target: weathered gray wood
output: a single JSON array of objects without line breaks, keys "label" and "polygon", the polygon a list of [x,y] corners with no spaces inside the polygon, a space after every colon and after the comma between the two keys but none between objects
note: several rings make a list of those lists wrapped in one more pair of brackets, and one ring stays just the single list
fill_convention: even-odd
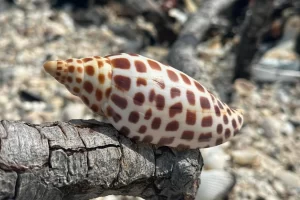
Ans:
[{"label": "weathered gray wood", "polygon": [[249,4],[249,9],[247,13],[246,18],[243,23],[243,26],[240,35],[240,41],[236,49],[235,73],[234,76],[233,81],[240,78],[250,79],[251,75],[251,65],[258,48],[260,38],[274,9],[273,0],[254,0]]},{"label": "weathered gray wood", "polygon": [[172,47],[168,56],[169,64],[175,68],[184,72],[197,80],[200,80],[203,85],[210,90],[213,91],[215,90],[209,77],[206,70],[205,65],[201,65],[198,60],[195,54],[195,49],[198,44],[204,36],[206,32],[210,27],[213,23],[213,21],[217,19],[220,12],[229,7],[235,0],[205,0],[197,12],[189,18],[181,32],[179,37]]},{"label": "weathered gray wood", "polygon": [[111,194],[118,194],[138,196],[148,199],[194,199],[199,182],[198,178],[203,164],[201,155],[199,150],[193,150],[181,151],[164,147],[159,148],[149,144],[136,143],[119,134],[111,125],[94,121],[75,120],[68,123],[60,122],[49,123],[37,125],[20,122],[2,120],[0,124],[0,199],[41,199],[45,200],[74,199],[88,199]]}]

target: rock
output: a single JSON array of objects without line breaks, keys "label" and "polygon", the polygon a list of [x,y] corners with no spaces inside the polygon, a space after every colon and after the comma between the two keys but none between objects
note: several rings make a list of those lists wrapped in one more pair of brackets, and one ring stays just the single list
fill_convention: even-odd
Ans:
[{"label": "rock", "polygon": [[3,108],[9,101],[8,97],[3,95],[0,95],[0,104],[1,106],[0,107]]},{"label": "rock", "polygon": [[59,12],[58,15],[58,20],[56,20],[60,22],[64,25],[68,32],[74,32],[75,30],[75,26],[73,18],[71,17],[69,13],[63,12]]},{"label": "rock", "polygon": [[61,117],[62,122],[63,121],[68,121],[72,119],[83,119],[85,109],[85,105],[84,107],[83,103],[70,103],[63,109]]},{"label": "rock", "polygon": [[290,98],[286,91],[282,89],[279,89],[276,94],[276,100],[283,104],[288,104],[290,102]]},{"label": "rock", "polygon": [[241,165],[253,165],[257,164],[258,160],[258,156],[256,152],[249,150],[236,150],[231,152],[231,155],[234,163]]},{"label": "rock", "polygon": [[282,123],[280,121],[273,117],[266,117],[262,120],[261,125],[261,126],[264,132],[263,133],[267,138],[271,138],[278,137],[280,134],[280,128],[282,125]]},{"label": "rock", "polygon": [[23,110],[28,111],[41,111],[45,110],[46,106],[46,103],[44,102],[22,102],[21,107]]},{"label": "rock", "polygon": [[69,32],[68,31],[65,26],[60,23],[55,22],[51,21],[49,22],[48,22],[46,27],[45,28],[44,33],[47,41],[49,41],[57,39],[61,36],[65,35]]},{"label": "rock", "polygon": [[291,123],[296,126],[300,126],[300,108],[296,108],[294,112],[294,116],[291,117]]},{"label": "rock", "polygon": [[276,179],[273,183],[273,186],[274,188],[278,193],[282,195],[286,193],[286,190],[282,182],[281,182],[277,180]]},{"label": "rock", "polygon": [[234,87],[235,91],[240,95],[238,96],[247,97],[245,96],[249,97],[256,89],[256,86],[252,83],[249,81],[245,79],[243,79],[239,78],[241,79],[236,79],[234,83]]},{"label": "rock", "polygon": [[174,9],[170,9],[168,13],[170,17],[172,17],[176,19],[180,24],[184,24],[187,21],[188,17],[185,13],[176,8],[172,8]]},{"label": "rock", "polygon": [[146,51],[145,54],[145,55],[149,57],[155,57],[159,60],[161,60],[166,57],[167,57],[168,53],[168,49],[167,49],[163,47],[153,46],[149,46],[147,47],[146,48],[147,53]]},{"label": "rock", "polygon": [[24,117],[23,120],[27,122],[35,124],[39,124],[45,122],[50,122],[53,118],[53,113],[47,112],[38,112],[32,111],[34,112],[31,112]]},{"label": "rock", "polygon": [[161,7],[164,11],[168,11],[173,8],[176,7],[178,2],[176,1],[178,0],[165,0],[165,2],[164,0],[161,6]]},{"label": "rock", "polygon": [[188,10],[189,13],[195,13],[198,9],[196,5],[193,0],[184,0],[185,5],[187,10]]},{"label": "rock", "polygon": [[300,179],[299,174],[297,174],[293,172],[281,169],[279,170],[278,170],[274,172],[274,176],[278,178],[280,180],[285,184],[289,186],[290,187],[298,188],[300,191]]},{"label": "rock", "polygon": [[288,122],[284,122],[286,123],[282,123],[284,124],[282,125],[280,130],[281,132],[282,133],[286,135],[293,135],[295,131],[295,129],[293,125],[291,124],[293,123]]},{"label": "rock", "polygon": [[218,59],[224,57],[225,53],[226,53],[226,49],[224,49],[221,41],[221,37],[220,36],[216,36],[210,40],[203,42],[202,43],[198,45],[197,50],[201,56],[201,59],[204,60],[215,62],[217,62]]},{"label": "rock", "polygon": [[32,92],[24,90],[20,90],[19,95],[22,101],[35,102],[40,102],[44,100],[39,96],[40,95],[35,94]]},{"label": "rock", "polygon": [[53,97],[52,95],[51,100],[51,107],[53,106],[52,110],[56,110],[54,111],[60,110],[63,106],[64,102],[62,98],[60,97]]}]

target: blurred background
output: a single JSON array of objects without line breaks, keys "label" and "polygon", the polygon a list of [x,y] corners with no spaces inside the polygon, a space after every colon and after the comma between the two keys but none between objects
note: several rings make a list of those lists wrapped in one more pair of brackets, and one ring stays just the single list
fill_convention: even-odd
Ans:
[{"label": "blurred background", "polygon": [[[243,66],[238,65],[240,56],[245,29],[249,23],[247,16],[252,12],[250,8],[256,0],[235,0],[231,7],[225,10],[221,18],[215,20],[195,50],[198,62],[204,65],[221,99],[233,106],[245,110],[244,125],[240,135],[229,142],[217,147],[201,150],[205,164],[201,179],[197,200],[220,199],[278,200],[282,199],[295,200],[300,199],[300,68],[299,62],[300,44],[300,1],[292,0],[272,1],[274,6],[268,10],[270,14],[259,36],[259,41],[255,42],[255,52],[249,63],[250,75],[244,76],[238,73]],[[204,4],[205,0],[80,0],[0,0],[0,120],[20,120],[36,124],[53,121],[67,121],[71,119],[90,119],[105,120],[98,116],[94,115],[78,98],[72,95],[53,78],[46,74],[42,68],[43,63],[48,60],[101,56],[123,52],[133,52],[168,64],[169,52],[188,19]],[[247,44],[243,51],[247,56]]]}]

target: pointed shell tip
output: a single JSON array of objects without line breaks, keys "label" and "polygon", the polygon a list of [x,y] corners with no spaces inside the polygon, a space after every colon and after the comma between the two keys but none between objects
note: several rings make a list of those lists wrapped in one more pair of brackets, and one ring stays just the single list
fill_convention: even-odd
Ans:
[{"label": "pointed shell tip", "polygon": [[57,62],[55,61],[48,61],[46,62],[45,62],[43,66],[46,72],[47,72],[52,75],[53,74],[55,73],[57,65]]}]

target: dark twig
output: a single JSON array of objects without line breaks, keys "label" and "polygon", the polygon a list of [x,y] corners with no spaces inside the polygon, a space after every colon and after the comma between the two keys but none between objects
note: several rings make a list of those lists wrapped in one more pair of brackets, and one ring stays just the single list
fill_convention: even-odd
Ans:
[{"label": "dark twig", "polygon": [[206,31],[212,26],[213,22],[223,10],[230,6],[230,5],[237,0],[209,0],[204,2],[200,9],[188,20],[180,34],[179,38],[177,40],[174,44],[170,51],[168,58],[170,65],[177,69],[182,71],[193,77],[197,80],[201,81],[205,87],[214,92],[214,88],[208,75],[207,76],[207,71],[204,65],[200,65],[197,58],[195,54],[195,49],[197,45],[205,35]]},{"label": "dark twig", "polygon": [[237,79],[237,78],[241,78],[250,79],[251,75],[251,64],[256,52],[257,52],[258,44],[259,40],[273,10],[273,0],[253,0],[249,6],[250,6],[245,19],[240,35],[240,40],[239,44],[236,49],[236,53],[235,72],[234,76],[233,81]]}]

